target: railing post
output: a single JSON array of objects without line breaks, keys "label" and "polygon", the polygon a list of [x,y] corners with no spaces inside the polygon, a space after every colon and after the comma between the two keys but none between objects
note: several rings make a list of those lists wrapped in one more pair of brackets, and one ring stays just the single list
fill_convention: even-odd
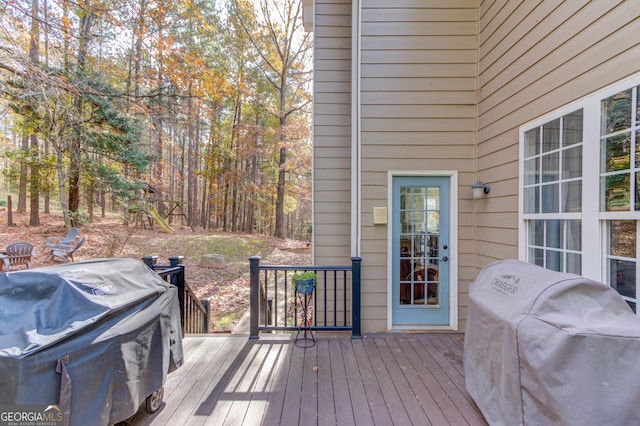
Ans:
[{"label": "railing post", "polygon": [[210,299],[208,298],[207,298],[199,300],[205,309],[204,320],[204,333],[209,333],[210,331],[211,312],[210,307]]},{"label": "railing post", "polygon": [[178,296],[180,308],[181,324],[184,330],[185,316],[185,283],[184,264],[180,264],[184,258],[183,256],[169,256],[170,267],[180,267],[180,273],[173,275],[171,279],[173,285],[178,286]]},{"label": "railing post", "polygon": [[352,338],[361,338],[361,311],[360,313],[361,305],[361,263],[362,259],[359,257],[352,257],[352,334]]},{"label": "railing post", "polygon": [[249,339],[259,339],[259,334],[258,328],[259,320],[259,272],[260,256],[252,256],[249,258],[250,264],[250,334]]},{"label": "railing post", "polygon": [[157,263],[158,257],[157,255],[145,255],[141,258],[143,262],[143,263],[149,267],[149,268],[153,269],[154,265],[158,264]]}]

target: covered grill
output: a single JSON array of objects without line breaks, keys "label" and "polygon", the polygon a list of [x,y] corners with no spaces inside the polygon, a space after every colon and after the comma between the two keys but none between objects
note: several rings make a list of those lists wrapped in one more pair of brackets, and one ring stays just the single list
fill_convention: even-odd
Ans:
[{"label": "covered grill", "polygon": [[483,269],[470,287],[469,309],[465,339],[464,364],[466,387],[489,423],[493,425],[514,425],[519,424],[542,425],[558,424],[569,425],[601,424],[614,425],[640,424],[640,411],[636,408],[640,397],[640,321],[617,292],[608,286],[577,275],[556,272],[515,260],[495,262]]},{"label": "covered grill", "polygon": [[182,365],[182,339],[177,291],[141,262],[130,259],[103,259],[0,274],[0,400],[5,405],[59,405],[73,425],[105,425],[117,423],[132,416],[143,402],[157,390],[162,389],[167,373]]}]

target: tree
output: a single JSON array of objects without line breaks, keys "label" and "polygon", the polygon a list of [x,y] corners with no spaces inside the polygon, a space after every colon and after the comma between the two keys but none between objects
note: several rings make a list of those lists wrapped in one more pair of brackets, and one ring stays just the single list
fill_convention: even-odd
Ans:
[{"label": "tree", "polygon": [[256,33],[240,11],[248,6],[241,0],[237,0],[236,9],[240,21],[260,59],[259,67],[264,77],[272,87],[274,94],[268,109],[278,120],[279,128],[278,163],[278,177],[277,181],[274,235],[281,238],[286,236],[285,210],[285,192],[288,144],[287,124],[293,114],[301,112],[311,101],[308,92],[310,55],[312,46],[309,33],[304,32],[302,17],[302,0],[259,0],[259,16],[254,14],[258,28]]}]

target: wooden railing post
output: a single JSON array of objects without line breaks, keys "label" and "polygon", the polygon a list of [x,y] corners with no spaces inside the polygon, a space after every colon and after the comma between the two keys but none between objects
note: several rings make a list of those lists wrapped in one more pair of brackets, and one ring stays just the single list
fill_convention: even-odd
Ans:
[{"label": "wooden railing post", "polygon": [[210,305],[210,299],[208,298],[207,298],[199,300],[205,309],[204,320],[203,318],[204,333],[209,333],[210,331],[211,312]]},{"label": "wooden railing post", "polygon": [[250,264],[250,334],[249,339],[259,339],[259,331],[258,327],[259,323],[259,299],[260,295],[259,286],[259,272],[260,256],[252,256],[249,258]]},{"label": "wooden railing post", "polygon": [[352,257],[352,334],[352,338],[361,338],[361,311],[360,313],[361,305],[361,263],[362,259],[359,257]]}]

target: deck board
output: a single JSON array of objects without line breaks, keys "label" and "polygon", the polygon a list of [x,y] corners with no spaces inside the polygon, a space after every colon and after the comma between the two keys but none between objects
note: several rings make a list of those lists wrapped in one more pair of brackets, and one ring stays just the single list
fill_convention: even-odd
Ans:
[{"label": "deck board", "polygon": [[141,410],[129,423],[134,426],[187,425],[322,425],[390,425],[394,424],[437,425],[486,425],[485,420],[464,388],[464,371],[462,367],[464,334],[372,334],[353,340],[346,334],[330,334],[316,333],[316,346],[308,348],[294,347],[292,335],[266,334],[256,341],[240,335],[207,335],[187,336],[183,343],[185,358],[184,365],[167,376],[164,403],[157,413],[150,415]]}]

